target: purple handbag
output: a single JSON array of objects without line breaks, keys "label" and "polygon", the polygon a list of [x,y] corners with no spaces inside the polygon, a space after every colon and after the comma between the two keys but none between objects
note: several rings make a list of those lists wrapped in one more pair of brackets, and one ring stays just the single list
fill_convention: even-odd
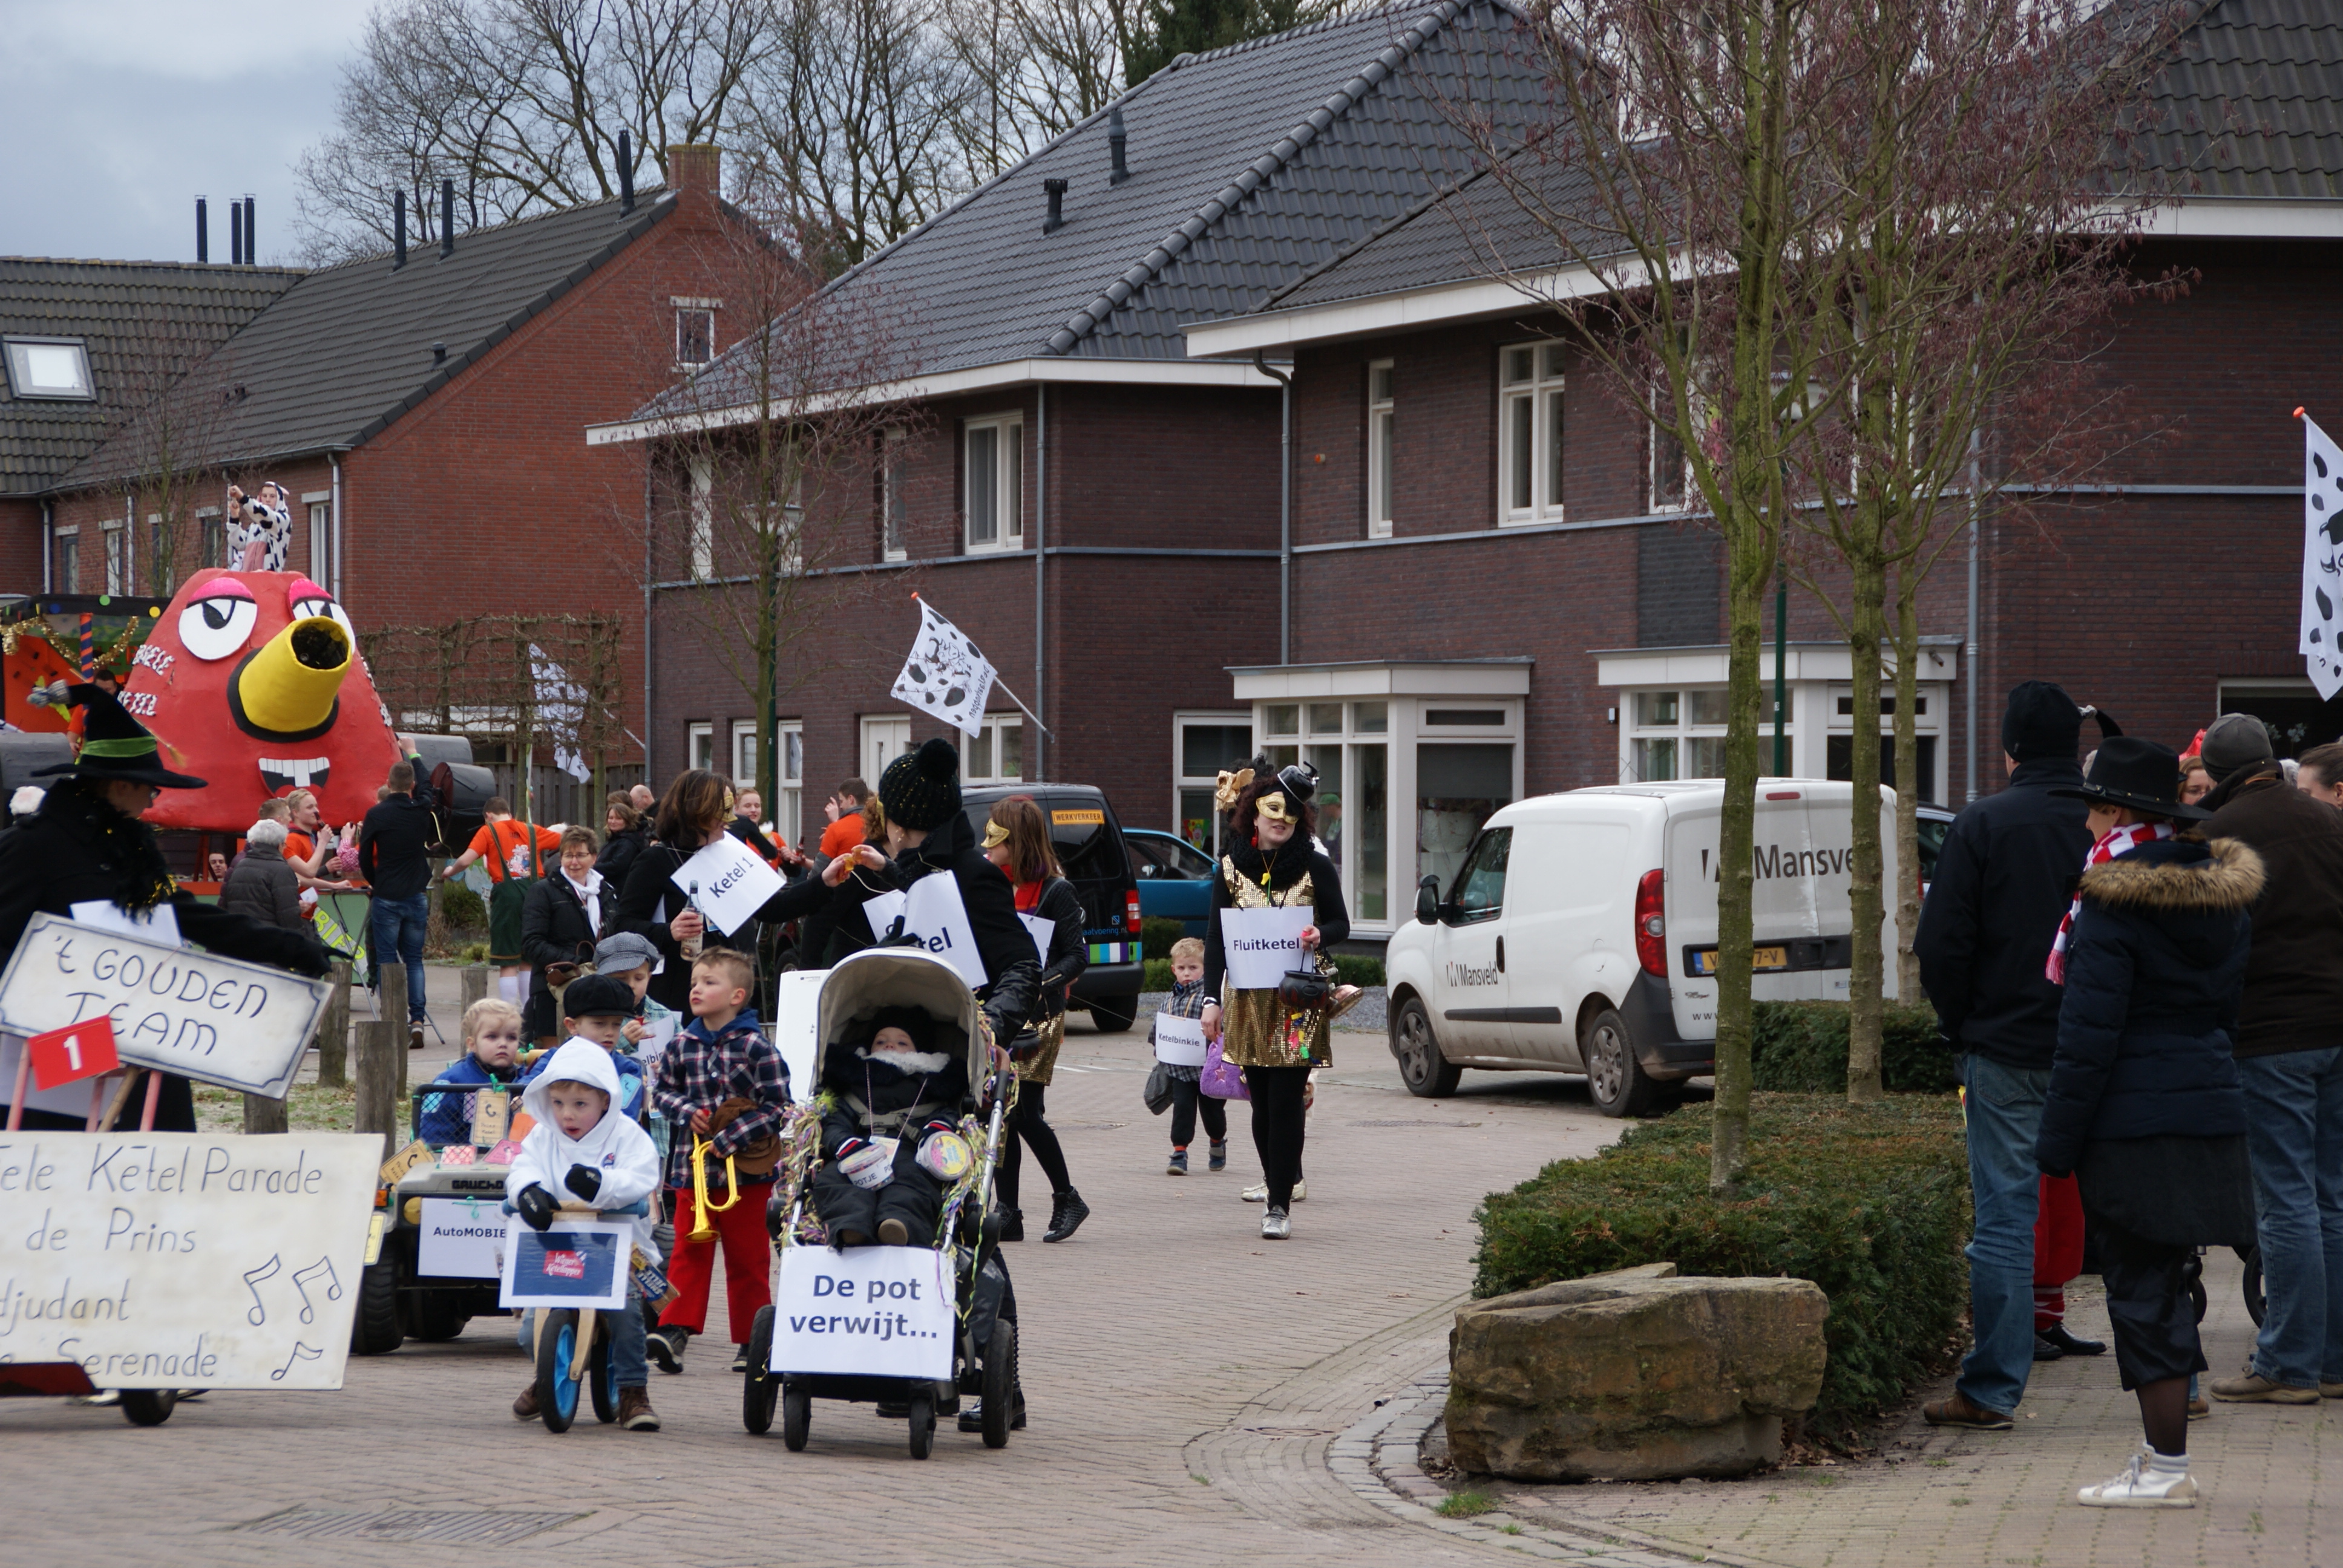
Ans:
[{"label": "purple handbag", "polygon": [[1201,1093],[1216,1099],[1250,1101],[1249,1091],[1243,1080],[1242,1069],[1227,1062],[1222,1055],[1222,1042],[1219,1038],[1208,1041],[1206,1061],[1201,1071],[1199,1086]]}]

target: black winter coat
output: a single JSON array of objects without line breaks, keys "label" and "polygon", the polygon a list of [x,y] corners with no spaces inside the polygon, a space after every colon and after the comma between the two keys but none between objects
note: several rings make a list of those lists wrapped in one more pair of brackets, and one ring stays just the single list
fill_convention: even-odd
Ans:
[{"label": "black winter coat", "polygon": [[1937,1012],[1942,1030],[1957,1047],[2016,1069],[2048,1069],[2057,1039],[2062,992],[2045,974],[2047,959],[2093,840],[2082,800],[2050,795],[2051,789],[2078,787],[2084,779],[2074,762],[2037,759],[2019,765],[2005,789],[1966,807],[1949,829],[1921,914],[1916,942],[1923,988]]},{"label": "black winter coat", "polygon": [[635,828],[622,830],[610,836],[598,855],[595,868],[613,888],[623,890],[633,864],[649,844],[649,829],[647,824],[639,824]]},{"label": "black winter coat", "polygon": [[1003,1050],[1038,1012],[1041,965],[1033,941],[1017,917],[1013,890],[1006,877],[981,853],[965,814],[955,812],[920,844],[907,849],[881,874],[858,869],[837,889],[839,898],[828,907],[837,920],[830,952],[839,957],[876,944],[860,905],[875,892],[907,890],[924,876],[946,872],[955,877],[989,982],[977,991]]},{"label": "black winter coat", "polygon": [[[537,1037],[558,1031],[559,1020],[554,1014],[547,969],[555,962],[590,965],[598,935],[578,894],[565,876],[558,871],[530,885],[524,906],[521,952],[532,967],[531,989],[525,1023],[525,1031]],[[618,930],[618,896],[607,879],[598,888],[599,934],[608,935]]]},{"label": "black winter coat", "polygon": [[2192,832],[2180,839],[2147,843],[2088,870],[2080,880],[2084,905],[2069,934],[2056,1049],[2035,1151],[2039,1169],[2055,1175],[2074,1171],[2087,1142],[2170,1135],[2211,1138],[2243,1134],[2246,1126],[2241,1085],[2230,1050],[2250,946],[2248,909],[2265,883],[2262,861],[2250,847],[2228,839],[2208,845]]},{"label": "black winter coat", "polygon": [[1079,894],[1068,879],[1059,877],[1049,879],[1043,886],[1032,914],[1054,922],[1045,964],[1038,978],[1038,1004],[1033,1010],[1028,1026],[1037,1026],[1062,1014],[1067,1007],[1071,983],[1088,969],[1089,949],[1086,940],[1087,915]]},{"label": "black winter coat", "polygon": [[2255,849],[2265,867],[2267,882],[2252,910],[2252,950],[2247,965],[2235,1051],[2242,1058],[2332,1047],[2343,1042],[2343,812],[2287,784],[2276,761],[2229,776],[2201,804],[2216,813],[2201,829],[2208,839],[2235,839]]},{"label": "black winter coat", "polygon": [[[874,1131],[919,1143],[923,1130],[949,1130],[973,1103],[965,1049],[955,1029],[935,1051],[923,1053],[933,1060],[910,1075],[866,1056],[867,1043],[842,1040],[830,1045],[821,1067],[820,1086],[833,1101],[822,1118],[824,1157],[832,1160],[874,1132],[873,1117],[890,1119]],[[920,1110],[918,1120],[894,1114]]]}]

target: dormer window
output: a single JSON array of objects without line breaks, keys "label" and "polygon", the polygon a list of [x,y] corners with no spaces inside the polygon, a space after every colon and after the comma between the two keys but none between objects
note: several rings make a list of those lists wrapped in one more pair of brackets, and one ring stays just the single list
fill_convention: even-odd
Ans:
[{"label": "dormer window", "polygon": [[9,337],[0,341],[5,347],[5,371],[11,395],[19,399],[94,400],[96,397],[85,345],[82,339]]},{"label": "dormer window", "polygon": [[713,299],[674,297],[670,299],[675,309],[676,362],[679,367],[695,368],[710,363],[714,357],[714,316],[721,302]]}]

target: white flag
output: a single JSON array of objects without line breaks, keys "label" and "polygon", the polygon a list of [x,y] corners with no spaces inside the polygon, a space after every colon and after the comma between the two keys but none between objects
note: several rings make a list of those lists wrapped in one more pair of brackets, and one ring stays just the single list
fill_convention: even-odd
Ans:
[{"label": "white flag", "polygon": [[537,725],[551,741],[557,768],[582,782],[590,781],[593,770],[578,749],[580,728],[590,694],[572,681],[564,668],[532,642],[528,650],[532,666]]},{"label": "white flag", "polygon": [[2306,447],[2305,485],[2305,549],[2300,642],[2308,677],[2323,699],[2331,699],[2343,686],[2343,649],[2338,647],[2338,632],[2343,629],[2343,450],[2305,415]]},{"label": "white flag", "polygon": [[890,695],[973,736],[980,733],[990,691],[995,678],[993,668],[963,632],[921,600],[922,623],[916,640]]}]

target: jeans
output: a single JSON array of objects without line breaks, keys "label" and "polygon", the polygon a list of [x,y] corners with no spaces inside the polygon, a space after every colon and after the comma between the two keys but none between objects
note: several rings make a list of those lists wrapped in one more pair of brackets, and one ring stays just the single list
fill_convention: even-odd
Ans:
[{"label": "jeans", "polygon": [[2252,1371],[2267,1380],[2297,1388],[2343,1381],[2343,1048],[2328,1048],[2238,1060],[2247,1113],[2247,1142],[2256,1191],[2258,1237],[2268,1308],[2252,1360]]},{"label": "jeans", "polygon": [[428,894],[421,892],[407,899],[373,899],[369,914],[369,942],[377,974],[381,965],[396,960],[405,966],[409,1021],[419,1023],[427,1019],[423,950],[428,914]]},{"label": "jeans", "polygon": [[1965,1252],[1969,1261],[1974,1346],[1964,1361],[1956,1389],[1979,1407],[1999,1412],[2015,1412],[2026,1389],[2034,1347],[2034,1262],[2039,1182],[2034,1151],[2050,1075],[2049,1069],[2017,1069],[1970,1053],[1961,1057],[1966,1097],[1966,1138],[1974,1210],[1973,1237]]}]

